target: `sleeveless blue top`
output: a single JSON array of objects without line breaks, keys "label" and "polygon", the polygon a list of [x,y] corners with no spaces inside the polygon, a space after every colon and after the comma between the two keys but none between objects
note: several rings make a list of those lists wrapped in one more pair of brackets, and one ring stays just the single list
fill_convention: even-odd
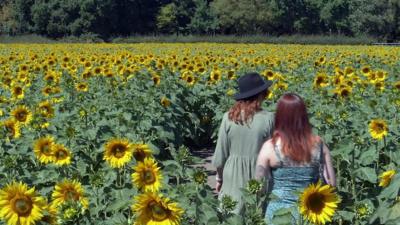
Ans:
[{"label": "sleeveless blue top", "polygon": [[292,224],[298,224],[299,218],[299,212],[297,206],[299,194],[295,192],[304,189],[312,183],[316,183],[320,177],[320,169],[322,153],[322,143],[318,143],[315,150],[313,152],[311,161],[304,165],[299,165],[281,153],[281,147],[275,144],[274,149],[277,159],[279,160],[280,166],[272,169],[272,188],[271,193],[273,197],[268,203],[265,215],[265,220],[267,224],[273,224],[272,221],[273,216],[276,211],[285,208],[297,207],[292,214]]}]

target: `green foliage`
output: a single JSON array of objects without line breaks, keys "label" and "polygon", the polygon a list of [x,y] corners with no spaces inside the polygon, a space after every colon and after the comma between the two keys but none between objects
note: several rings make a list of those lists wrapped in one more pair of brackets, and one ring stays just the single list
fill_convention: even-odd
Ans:
[{"label": "green foliage", "polygon": [[53,38],[58,38],[71,35],[78,36],[89,33],[97,35],[106,40],[116,36],[125,36],[143,34],[205,34],[234,34],[238,35],[257,34],[287,35],[300,34],[329,34],[361,36],[368,35],[391,41],[399,40],[400,32],[400,2],[396,0],[371,1],[363,0],[306,0],[302,1],[282,0],[123,0],[119,1],[105,0],[73,0],[69,1],[55,0],[7,0],[0,4],[0,31],[11,35],[31,33],[44,35]]}]

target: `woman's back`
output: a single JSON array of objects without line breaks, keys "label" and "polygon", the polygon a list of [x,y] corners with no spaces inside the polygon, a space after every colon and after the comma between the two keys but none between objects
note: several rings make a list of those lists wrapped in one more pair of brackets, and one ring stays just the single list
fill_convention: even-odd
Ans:
[{"label": "woman's back", "polygon": [[223,175],[224,181],[220,192],[219,196],[228,195],[238,202],[235,213],[239,213],[243,205],[241,188],[244,188],[247,183],[250,179],[255,177],[255,168],[259,151],[265,140],[271,137],[273,122],[273,113],[269,112],[265,110],[261,110],[255,114],[253,118],[249,123],[241,125],[229,120],[228,113],[224,115],[218,136],[219,136],[212,162],[216,168],[223,167]]},{"label": "woman's back", "polygon": [[[297,162],[282,154],[282,149],[279,144],[275,144],[273,149],[275,158],[277,159],[277,166],[271,168],[272,182],[271,192],[272,196],[271,200],[268,204],[266,214],[267,219],[270,223],[275,212],[280,209],[285,208],[295,207],[298,201],[298,195],[295,191],[302,190],[312,183],[316,183],[319,178],[320,164],[322,153],[322,142],[316,142],[311,151],[311,159],[309,162],[300,164]],[[297,220],[298,216],[297,209],[293,215],[293,220]]]}]

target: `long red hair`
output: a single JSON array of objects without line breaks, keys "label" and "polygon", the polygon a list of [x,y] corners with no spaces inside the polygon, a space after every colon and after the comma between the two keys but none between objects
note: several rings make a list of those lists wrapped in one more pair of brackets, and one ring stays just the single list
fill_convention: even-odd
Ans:
[{"label": "long red hair", "polygon": [[277,110],[275,116],[275,126],[272,141],[275,145],[277,138],[280,138],[282,146],[282,154],[297,162],[309,162],[311,159],[311,153],[314,142],[311,125],[309,121],[305,104],[300,95],[289,93],[283,95],[279,100],[277,104]]}]

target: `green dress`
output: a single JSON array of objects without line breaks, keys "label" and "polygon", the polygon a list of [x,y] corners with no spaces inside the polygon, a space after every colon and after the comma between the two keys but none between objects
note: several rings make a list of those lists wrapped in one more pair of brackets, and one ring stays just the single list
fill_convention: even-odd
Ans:
[{"label": "green dress", "polygon": [[218,139],[215,151],[213,156],[212,163],[215,168],[223,168],[223,183],[219,195],[220,200],[223,195],[228,195],[238,202],[237,206],[234,212],[238,214],[243,207],[242,193],[240,189],[245,188],[249,180],[255,178],[255,170],[258,154],[264,142],[270,138],[273,132],[274,114],[265,110],[257,112],[253,117],[253,120],[247,124],[243,125],[236,124],[228,119],[228,113],[224,114],[218,135]]}]

